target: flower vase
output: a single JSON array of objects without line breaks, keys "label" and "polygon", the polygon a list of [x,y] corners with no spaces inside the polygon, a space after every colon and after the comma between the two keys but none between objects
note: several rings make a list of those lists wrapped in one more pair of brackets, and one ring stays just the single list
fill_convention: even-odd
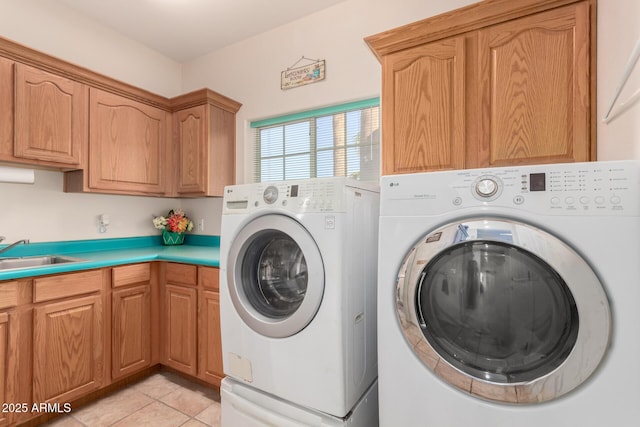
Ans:
[{"label": "flower vase", "polygon": [[171,232],[166,230],[162,230],[162,237],[164,245],[182,245],[184,242],[184,234],[186,233],[181,233]]}]

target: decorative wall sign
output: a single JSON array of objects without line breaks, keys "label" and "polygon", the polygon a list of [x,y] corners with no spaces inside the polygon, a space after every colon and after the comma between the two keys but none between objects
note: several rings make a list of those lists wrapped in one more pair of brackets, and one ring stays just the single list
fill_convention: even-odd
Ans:
[{"label": "decorative wall sign", "polygon": [[[286,70],[281,72],[281,89],[285,90],[308,84],[315,83],[325,79],[325,60],[314,60],[303,57]],[[294,67],[302,60],[312,61],[311,63],[300,67]]]}]

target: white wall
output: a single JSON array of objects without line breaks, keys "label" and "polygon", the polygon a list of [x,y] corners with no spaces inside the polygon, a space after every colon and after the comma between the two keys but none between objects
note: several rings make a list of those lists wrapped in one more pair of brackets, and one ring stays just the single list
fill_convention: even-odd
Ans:
[{"label": "white wall", "polygon": [[[250,121],[346,102],[379,96],[381,88],[381,66],[364,41],[364,37],[446,11],[470,4],[472,0],[395,0],[349,0],[289,24],[204,56],[183,66],[183,88],[187,91],[208,86],[244,104],[237,115],[237,182],[248,182],[251,174],[252,156],[248,134]],[[317,83],[284,91],[280,90],[280,73],[303,57],[326,60],[326,79]]]},{"label": "white wall", "polygon": [[176,96],[181,93],[181,64],[174,61],[90,19],[55,1],[49,0],[0,0],[0,36],[64,60],[166,97]]},{"label": "white wall", "polygon": [[[181,93],[182,65],[95,22],[78,14],[55,1],[47,0],[0,0],[0,36],[48,54],[166,97],[171,97]],[[169,209],[181,206],[181,200],[144,197],[85,194],[67,194],[62,191],[62,172],[37,171],[34,185],[0,183],[0,235],[6,236],[6,243],[29,237],[33,242],[106,238],[152,235],[159,233],[151,225],[151,214],[165,214]],[[219,214],[213,210],[201,234],[219,234]],[[97,232],[97,216],[101,213],[110,214],[111,224],[105,234]]]},{"label": "white wall", "polygon": [[[152,216],[166,215],[169,210],[181,207],[196,224],[200,219],[204,219],[204,230],[194,230],[193,234],[220,235],[221,199],[203,198],[190,200],[184,199],[75,193],[63,193],[63,173],[54,171],[35,170],[35,184],[0,183],[0,236],[5,236],[7,240],[3,244],[24,238],[28,238],[33,242],[114,238],[138,236],[158,235],[159,231],[152,226]],[[98,218],[99,214],[108,214],[110,223],[105,233],[98,232]]]},{"label": "white wall", "polygon": [[[157,235],[158,231],[152,226],[152,215],[165,215],[171,209],[179,206],[179,201],[173,199],[72,193],[62,193],[63,176],[61,172],[36,170],[34,185],[6,183],[0,184],[2,207],[0,213],[0,234],[8,238],[2,244],[28,237],[32,242],[47,241],[95,239],[152,235]],[[98,214],[109,214],[110,223],[106,233],[98,233]]]},{"label": "white wall", "polygon": [[[603,160],[634,159],[640,160],[640,95],[640,60],[636,64],[628,81],[627,81],[612,113],[612,120],[605,124],[602,120],[614,95],[632,51],[640,39],[640,2],[636,0],[600,0],[598,4],[598,41],[597,45],[598,55],[597,78],[598,118],[598,159]],[[626,109],[621,109],[619,104],[633,98]]]},{"label": "white wall", "polygon": [[[448,1],[396,0],[349,0],[335,6],[276,29],[204,56],[183,66],[183,89],[190,90],[208,86],[244,103],[237,117],[238,152],[236,169],[238,182],[249,182],[252,166],[248,123],[254,120],[380,95],[381,66],[363,41],[364,37],[474,2],[466,0]],[[601,0],[598,5],[598,119],[602,117],[613,94],[629,55],[640,35],[640,2],[633,0]],[[598,157],[602,160],[635,158],[640,160],[640,101],[608,124],[598,123]],[[326,60],[327,73],[326,81],[286,91],[280,90],[280,73],[303,56]],[[640,64],[638,64],[620,100],[628,99],[640,86]]]},{"label": "white wall", "polygon": [[[333,7],[181,65],[68,10],[50,0],[0,0],[0,35],[28,46],[165,96],[171,96],[203,87],[209,87],[242,103],[237,122],[238,157],[238,182],[244,182],[250,171],[251,158],[246,148],[250,143],[246,135],[249,121],[380,95],[380,65],[363,41],[364,37],[471,3],[473,0],[347,0]],[[205,218],[205,229],[201,234],[220,234],[221,199],[161,199],[142,197],[77,194],[62,193],[62,173],[38,171],[34,185],[0,183],[0,233],[11,241],[26,237],[39,241],[149,235],[155,233],[149,222],[151,214],[182,206],[194,220]],[[633,0],[600,0],[598,7],[598,119],[603,116],[631,52],[640,35],[640,2]],[[640,159],[640,102],[636,102],[608,124],[598,123],[598,155],[601,160],[631,158]],[[280,73],[303,56],[327,60],[327,76],[325,81],[287,91],[280,91]],[[622,102],[640,88],[640,63],[621,96]],[[96,218],[99,213],[109,213],[112,223],[107,234],[97,234]]]}]

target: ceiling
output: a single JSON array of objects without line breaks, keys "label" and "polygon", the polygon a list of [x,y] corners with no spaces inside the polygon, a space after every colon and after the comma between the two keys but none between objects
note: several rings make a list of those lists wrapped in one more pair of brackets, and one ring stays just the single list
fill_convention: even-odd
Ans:
[{"label": "ceiling", "polygon": [[80,13],[86,15],[124,35],[141,43],[180,63],[186,62],[202,55],[269,30],[331,6],[346,0],[107,0],[55,0]]}]

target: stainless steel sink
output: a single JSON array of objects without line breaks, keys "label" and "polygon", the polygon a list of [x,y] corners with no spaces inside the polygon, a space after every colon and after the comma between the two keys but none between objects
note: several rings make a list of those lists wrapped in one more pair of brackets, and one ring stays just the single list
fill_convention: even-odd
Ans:
[{"label": "stainless steel sink", "polygon": [[30,268],[49,265],[84,261],[83,259],[66,256],[54,255],[45,255],[43,256],[20,257],[0,258],[0,271],[26,268]]}]

